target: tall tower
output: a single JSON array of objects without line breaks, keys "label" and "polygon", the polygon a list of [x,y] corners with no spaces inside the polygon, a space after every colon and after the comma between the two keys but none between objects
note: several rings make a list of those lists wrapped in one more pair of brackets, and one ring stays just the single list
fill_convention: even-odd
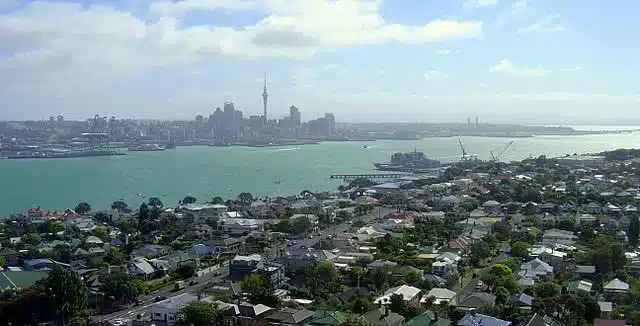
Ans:
[{"label": "tall tower", "polygon": [[268,121],[267,116],[268,97],[267,86],[267,76],[265,71],[264,78],[264,86],[262,94],[263,102],[263,112],[264,110],[263,119],[264,124],[266,127]]}]

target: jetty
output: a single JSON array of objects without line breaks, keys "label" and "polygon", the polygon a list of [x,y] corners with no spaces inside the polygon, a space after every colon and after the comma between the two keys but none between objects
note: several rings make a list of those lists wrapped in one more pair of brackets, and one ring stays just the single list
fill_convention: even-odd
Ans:
[{"label": "jetty", "polygon": [[407,173],[386,173],[382,174],[345,174],[331,175],[330,178],[331,179],[353,180],[358,178],[373,179],[396,179],[410,176],[413,174]]}]

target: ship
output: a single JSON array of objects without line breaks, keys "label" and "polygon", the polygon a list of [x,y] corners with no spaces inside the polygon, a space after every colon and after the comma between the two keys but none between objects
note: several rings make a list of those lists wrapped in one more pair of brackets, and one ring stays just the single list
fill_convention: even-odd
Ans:
[{"label": "ship", "polygon": [[140,145],[133,147],[131,147],[127,150],[132,151],[142,152],[145,151],[163,151],[167,148],[165,146],[156,144],[142,144],[144,145]]},{"label": "ship", "polygon": [[88,150],[84,151],[76,151],[54,152],[34,151],[22,152],[18,152],[14,155],[7,156],[7,159],[45,159],[68,158],[95,157],[108,156],[114,156],[127,155],[124,153],[115,151],[97,150]]},{"label": "ship", "polygon": [[384,171],[418,172],[441,167],[442,163],[437,160],[427,158],[423,152],[419,152],[415,150],[412,152],[397,152],[392,155],[390,163],[373,163],[376,169]]}]

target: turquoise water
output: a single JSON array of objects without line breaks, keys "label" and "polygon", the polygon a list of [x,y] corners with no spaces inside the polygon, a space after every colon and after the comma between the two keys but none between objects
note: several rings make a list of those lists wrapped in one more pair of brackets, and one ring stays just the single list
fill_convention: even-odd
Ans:
[{"label": "turquoise water", "polygon": [[[248,191],[260,196],[269,196],[298,193],[302,190],[333,190],[342,182],[328,179],[329,175],[372,172],[372,162],[386,162],[393,152],[417,149],[432,157],[447,161],[457,160],[461,156],[457,138],[430,138],[417,141],[335,142],[295,147],[271,148],[221,147],[183,147],[163,152],[129,152],[126,156],[45,160],[0,160],[0,215],[26,211],[29,207],[38,206],[52,211],[75,206],[79,201],[86,201],[96,208],[107,208],[113,201],[121,199],[136,207],[145,197],[156,196],[171,205],[189,193],[201,200],[208,200],[215,196],[234,197],[241,192]],[[640,134],[576,136],[547,136],[513,139],[514,143],[502,157],[508,161],[544,154],[549,156],[600,151],[623,147],[637,147]],[[462,140],[468,152],[485,159],[490,157],[489,151],[499,152],[511,139],[499,138],[463,137]],[[365,143],[369,148],[362,148]]]}]

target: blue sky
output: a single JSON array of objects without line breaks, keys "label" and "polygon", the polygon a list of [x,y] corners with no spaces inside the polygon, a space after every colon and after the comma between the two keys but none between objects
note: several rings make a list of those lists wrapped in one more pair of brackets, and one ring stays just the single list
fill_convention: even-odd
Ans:
[{"label": "blue sky", "polygon": [[634,18],[640,3],[629,2],[613,7],[601,1],[556,0],[361,0],[193,0],[171,1],[134,0],[112,1],[33,1],[0,0],[0,119],[44,119],[60,113],[71,119],[81,119],[98,114],[138,118],[190,119],[197,114],[207,114],[226,101],[232,101],[248,115],[261,113],[262,72],[269,74],[270,116],[284,116],[292,103],[301,108],[304,120],[332,111],[340,121],[466,121],[467,116],[479,115],[483,121],[556,124],[612,123],[640,124],[640,97],[636,85],[640,70],[634,60],[639,55],[634,33],[640,23]]}]

